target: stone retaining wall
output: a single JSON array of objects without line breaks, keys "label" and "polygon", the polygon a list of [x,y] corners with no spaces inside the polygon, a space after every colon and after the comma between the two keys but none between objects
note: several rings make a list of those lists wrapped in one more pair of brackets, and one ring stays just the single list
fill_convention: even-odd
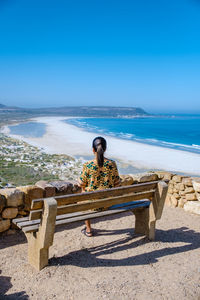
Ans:
[{"label": "stone retaining wall", "polygon": [[[5,232],[10,234],[15,232],[16,228],[12,221],[13,218],[28,216],[32,199],[37,199],[45,197],[49,197],[80,192],[80,189],[75,181],[55,181],[51,182],[39,181],[35,185],[27,186],[21,186],[14,188],[10,188],[0,189],[0,233]],[[121,175],[121,185],[123,186],[165,179],[169,181],[169,187],[166,201],[166,205],[174,207],[184,208],[187,211],[200,214],[200,178],[194,178],[173,174],[166,172],[158,172],[153,173]]]}]

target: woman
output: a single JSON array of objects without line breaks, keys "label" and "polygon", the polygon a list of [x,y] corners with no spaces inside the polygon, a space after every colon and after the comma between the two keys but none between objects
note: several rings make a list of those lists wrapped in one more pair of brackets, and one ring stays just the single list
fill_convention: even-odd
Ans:
[{"label": "woman", "polygon": [[[92,191],[99,190],[116,187],[120,184],[120,180],[116,164],[113,160],[110,160],[104,157],[104,154],[106,150],[106,140],[102,137],[97,137],[93,140],[92,149],[93,147],[94,159],[87,162],[83,165],[83,169],[79,180],[79,184],[81,187],[83,192],[88,191],[86,192]],[[86,236],[91,237],[93,234],[91,228],[90,220],[86,220],[85,223],[86,227],[82,231]]]}]

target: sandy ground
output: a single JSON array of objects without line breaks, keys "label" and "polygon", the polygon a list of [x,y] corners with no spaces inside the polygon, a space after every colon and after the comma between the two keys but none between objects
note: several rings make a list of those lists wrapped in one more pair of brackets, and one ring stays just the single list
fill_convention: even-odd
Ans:
[{"label": "sandy ground", "polygon": [[127,299],[156,300],[174,299],[200,300],[200,216],[189,214],[180,209],[166,207],[161,220],[157,222],[156,241],[151,242],[142,236],[134,236],[134,216],[130,213],[123,214],[94,223],[95,235],[91,239],[80,233],[83,224],[74,225],[70,227],[62,227],[62,231],[56,232],[53,246],[50,250],[50,265],[40,272],[35,271],[27,262],[27,246],[26,239],[22,233],[0,237],[0,299],[32,299],[36,300],[65,299],[87,300],[106,299],[123,300]]},{"label": "sandy ground", "polygon": [[[138,169],[150,169],[154,170],[157,169],[200,176],[199,165],[200,167],[200,155],[184,151],[172,149],[145,144],[133,141],[125,140],[107,136],[108,147],[106,155],[111,158],[122,161],[129,164]],[[41,138],[27,138],[16,135],[11,135],[12,137],[19,138],[35,146],[44,148],[45,152],[52,153],[62,154],[64,153],[73,156],[91,156],[92,154],[91,146],[92,140],[100,133],[92,133],[62,121],[68,117],[38,117],[31,120],[34,121],[46,124],[46,133]],[[4,133],[10,134],[9,129],[6,125],[3,129]]]}]

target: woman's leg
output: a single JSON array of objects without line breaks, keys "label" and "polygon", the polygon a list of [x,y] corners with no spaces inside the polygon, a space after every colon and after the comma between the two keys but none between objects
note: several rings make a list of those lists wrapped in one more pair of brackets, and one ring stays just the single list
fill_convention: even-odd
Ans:
[{"label": "woman's leg", "polygon": [[85,222],[86,228],[86,232],[87,234],[92,236],[91,228],[91,224],[90,220],[86,220]]}]

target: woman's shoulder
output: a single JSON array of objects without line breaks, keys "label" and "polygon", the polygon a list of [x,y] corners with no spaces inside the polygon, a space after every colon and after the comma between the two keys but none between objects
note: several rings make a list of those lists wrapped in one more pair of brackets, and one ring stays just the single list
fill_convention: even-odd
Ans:
[{"label": "woman's shoulder", "polygon": [[105,158],[104,163],[111,165],[116,165],[116,162],[114,160]]},{"label": "woman's shoulder", "polygon": [[87,168],[88,168],[93,165],[95,164],[94,160],[90,160],[86,162],[82,165]]}]

